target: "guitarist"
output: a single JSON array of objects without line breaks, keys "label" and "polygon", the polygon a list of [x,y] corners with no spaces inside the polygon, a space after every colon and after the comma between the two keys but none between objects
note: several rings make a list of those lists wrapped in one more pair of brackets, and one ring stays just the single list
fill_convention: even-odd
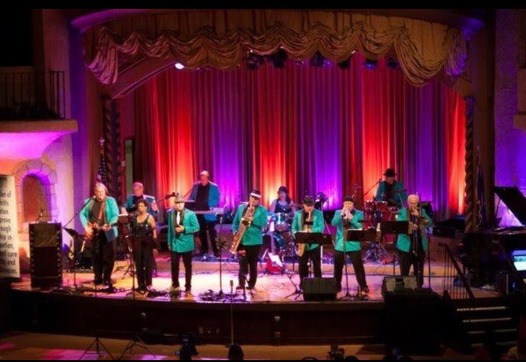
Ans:
[{"label": "guitarist", "polygon": [[79,216],[85,231],[85,237],[92,242],[94,281],[95,285],[104,284],[112,288],[111,277],[114,265],[115,253],[115,240],[118,235],[117,223],[119,211],[117,202],[113,197],[107,196],[107,189],[105,185],[101,183],[96,183],[94,191],[95,195],[90,199],[85,200],[85,207],[80,211]]}]

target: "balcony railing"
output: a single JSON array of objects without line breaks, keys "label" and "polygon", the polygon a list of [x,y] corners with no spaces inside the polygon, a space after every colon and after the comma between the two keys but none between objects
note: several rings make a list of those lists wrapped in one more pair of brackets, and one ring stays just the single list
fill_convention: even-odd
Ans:
[{"label": "balcony railing", "polygon": [[6,72],[0,71],[0,120],[37,120],[62,119],[66,118],[65,89],[65,73],[61,71],[38,72],[31,70],[26,71]]}]

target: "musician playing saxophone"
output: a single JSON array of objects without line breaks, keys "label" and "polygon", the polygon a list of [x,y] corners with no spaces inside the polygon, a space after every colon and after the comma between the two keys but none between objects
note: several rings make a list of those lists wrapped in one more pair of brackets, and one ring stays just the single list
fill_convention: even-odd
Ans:
[{"label": "musician playing saxophone", "polygon": [[356,279],[360,289],[361,294],[366,295],[369,291],[366,280],[365,271],[361,253],[361,246],[360,241],[345,240],[348,229],[361,229],[364,216],[363,212],[354,208],[354,199],[350,196],[345,196],[342,210],[336,210],[333,218],[331,224],[337,227],[337,231],[334,250],[334,276],[338,291],[341,291],[342,271],[345,264],[345,254],[349,255],[355,272]]},{"label": "musician playing saxophone", "polygon": [[260,205],[261,199],[261,193],[257,190],[253,190],[250,194],[248,204],[243,204],[238,207],[232,226],[232,230],[235,235],[238,231],[243,230],[243,234],[241,238],[240,243],[236,251],[239,258],[239,271],[238,275],[239,283],[236,289],[244,289],[247,273],[249,276],[247,289],[252,290],[255,288],[257,277],[257,266],[259,250],[263,242],[262,229],[267,225],[267,210],[264,206]]},{"label": "musician playing saxophone", "polygon": [[409,221],[409,227],[408,234],[399,234],[397,239],[396,246],[399,256],[400,274],[405,276],[409,275],[410,268],[413,266],[413,273],[417,279],[417,287],[422,287],[423,283],[423,276],[425,257],[428,247],[428,239],[425,232],[426,227],[432,226],[432,220],[420,206],[419,196],[415,194],[410,194],[407,199],[407,207],[401,209],[397,221]]},{"label": "musician playing saxophone", "polygon": [[[315,201],[312,197],[306,196],[303,201],[303,209],[295,212],[291,229],[294,236],[298,232],[314,232],[319,233],[324,231],[324,225],[325,227],[322,211],[314,208]],[[301,289],[303,289],[303,279],[309,275],[308,262],[310,260],[315,277],[322,278],[321,265],[321,250],[318,244],[298,244],[298,249],[303,251],[298,252],[299,258],[299,273]]]}]

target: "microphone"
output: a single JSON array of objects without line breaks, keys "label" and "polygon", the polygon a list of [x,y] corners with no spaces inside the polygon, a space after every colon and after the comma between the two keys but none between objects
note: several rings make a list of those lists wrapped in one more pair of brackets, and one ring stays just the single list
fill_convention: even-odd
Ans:
[{"label": "microphone", "polygon": [[164,199],[166,200],[172,197],[176,197],[176,193],[174,192],[172,192],[172,193],[165,196]]}]

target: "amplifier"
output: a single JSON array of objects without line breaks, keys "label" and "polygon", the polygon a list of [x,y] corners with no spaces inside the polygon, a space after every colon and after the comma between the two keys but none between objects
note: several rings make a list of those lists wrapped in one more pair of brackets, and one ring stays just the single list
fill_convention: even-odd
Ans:
[{"label": "amplifier", "polygon": [[384,277],[382,285],[382,295],[384,298],[386,293],[390,293],[403,292],[410,290],[417,290],[417,281],[416,276],[412,275],[410,276],[390,276]]}]

